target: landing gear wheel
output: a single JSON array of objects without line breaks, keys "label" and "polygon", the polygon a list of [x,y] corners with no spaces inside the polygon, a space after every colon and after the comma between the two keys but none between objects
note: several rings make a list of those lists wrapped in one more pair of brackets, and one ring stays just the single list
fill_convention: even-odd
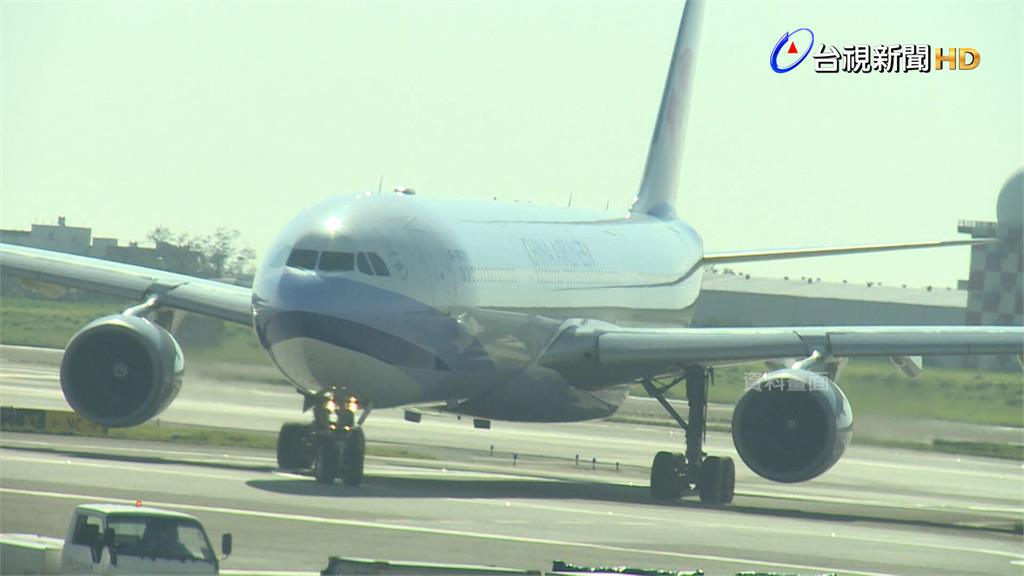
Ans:
[{"label": "landing gear wheel", "polygon": [[314,464],[314,474],[317,481],[322,484],[332,484],[338,473],[340,458],[340,447],[338,442],[332,438],[324,438],[317,442],[316,458]]},{"label": "landing gear wheel", "polygon": [[735,489],[735,466],[732,458],[726,457],[721,458],[723,471],[721,490],[721,504],[727,504],[733,501]]},{"label": "landing gear wheel", "polygon": [[699,487],[700,498],[702,502],[712,504],[726,504],[731,502],[734,496],[735,468],[732,459],[727,457],[723,458],[711,456],[705,459],[701,468]]},{"label": "landing gear wheel", "polygon": [[365,436],[361,428],[356,427],[352,430],[344,443],[341,459],[341,465],[340,476],[345,486],[352,487],[356,487],[360,485],[364,476],[365,442]]},{"label": "landing gear wheel", "polygon": [[311,443],[310,427],[304,424],[296,423],[287,423],[281,426],[277,443],[277,464],[280,469],[308,469],[313,465],[314,455]]},{"label": "landing gear wheel", "polygon": [[686,468],[686,460],[683,454],[663,451],[657,453],[652,464],[650,479],[650,491],[653,498],[661,500],[673,500],[681,498],[684,486],[683,479]]}]

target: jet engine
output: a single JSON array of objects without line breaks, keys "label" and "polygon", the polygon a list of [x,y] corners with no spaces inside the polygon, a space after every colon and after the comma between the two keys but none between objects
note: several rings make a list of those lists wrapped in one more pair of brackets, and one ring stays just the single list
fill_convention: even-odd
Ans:
[{"label": "jet engine", "polygon": [[128,315],[111,315],[91,322],[72,337],[64,353],[60,374],[63,394],[73,409],[87,419],[103,426],[126,427],[142,423],[160,414],[176,397],[180,389],[184,365],[183,354],[178,344],[168,331],[144,318]]},{"label": "jet engine", "polygon": [[735,406],[732,421],[732,433],[735,446],[740,456],[749,468],[762,477],[779,482],[799,482],[814,478],[825,472],[839,460],[849,443],[852,432],[853,414],[847,398],[838,386],[827,377],[810,371],[793,369],[783,369],[767,373],[751,385]]}]

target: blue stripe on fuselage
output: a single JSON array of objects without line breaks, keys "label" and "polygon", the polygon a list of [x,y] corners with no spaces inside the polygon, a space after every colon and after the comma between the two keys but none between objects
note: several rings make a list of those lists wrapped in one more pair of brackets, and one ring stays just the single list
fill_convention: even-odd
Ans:
[{"label": "blue stripe on fuselage", "polygon": [[372,327],[327,315],[301,311],[282,311],[268,314],[260,325],[261,339],[271,346],[295,338],[306,338],[326,343],[370,356],[388,364],[410,368],[449,371],[449,366],[429,350],[408,341]]},{"label": "blue stripe on fuselage", "polygon": [[493,365],[476,338],[468,337],[459,322],[444,313],[405,295],[342,276],[327,276],[284,269],[270,288],[265,284],[254,291],[254,306],[256,310],[256,328],[263,346],[269,350],[271,346],[287,339],[301,337],[318,340],[368,355],[390,364],[404,367],[447,371],[461,369],[493,369]]}]

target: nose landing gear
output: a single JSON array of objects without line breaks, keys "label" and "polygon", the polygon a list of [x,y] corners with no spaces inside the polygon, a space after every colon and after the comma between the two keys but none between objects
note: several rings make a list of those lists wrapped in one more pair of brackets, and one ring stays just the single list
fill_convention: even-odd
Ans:
[{"label": "nose landing gear", "polygon": [[355,397],[347,397],[342,404],[336,400],[334,391],[327,391],[314,397],[307,397],[307,406],[313,404],[313,424],[288,423],[283,425],[279,433],[277,451],[278,466],[283,469],[311,469],[318,483],[331,484],[340,477],[345,486],[355,487],[361,484],[364,476],[365,438],[361,425],[369,413],[369,407],[365,408],[357,423],[355,413],[360,407]]}]

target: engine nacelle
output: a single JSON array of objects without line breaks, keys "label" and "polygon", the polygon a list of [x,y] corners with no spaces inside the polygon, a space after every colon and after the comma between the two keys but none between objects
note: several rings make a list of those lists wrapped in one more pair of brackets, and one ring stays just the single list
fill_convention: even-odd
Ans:
[{"label": "engine nacelle", "polygon": [[762,477],[779,482],[799,482],[814,478],[825,472],[839,460],[850,441],[852,433],[853,413],[848,401],[841,389],[827,377],[804,370],[783,369],[767,373],[751,386],[735,406],[732,422],[732,435],[739,455],[749,468]]},{"label": "engine nacelle", "polygon": [[140,424],[160,414],[176,397],[180,389],[184,370],[184,358],[179,345],[167,330],[143,318],[125,315],[112,315],[93,321],[73,336],[65,350],[61,366],[61,385],[64,396],[73,409],[87,419],[103,426],[126,427]]}]

